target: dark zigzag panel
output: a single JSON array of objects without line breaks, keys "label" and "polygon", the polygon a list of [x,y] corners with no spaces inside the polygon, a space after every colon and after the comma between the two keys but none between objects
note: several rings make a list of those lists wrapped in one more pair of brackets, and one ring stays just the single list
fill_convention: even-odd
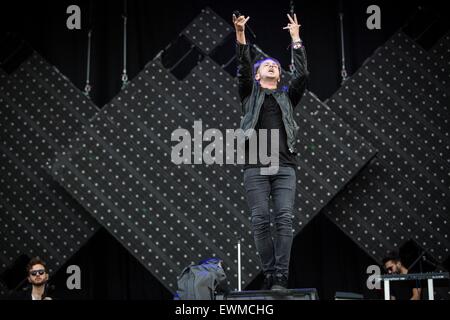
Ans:
[{"label": "dark zigzag panel", "polygon": [[209,54],[231,33],[235,30],[223,19],[218,15],[209,7],[206,7],[200,11],[200,14],[180,33],[188,39],[202,51],[206,54]]},{"label": "dark zigzag panel", "polygon": [[16,259],[22,255],[32,256],[38,255],[48,262],[51,272],[55,271],[63,264],[94,234],[99,225],[48,173],[47,167],[55,155],[70,147],[70,140],[98,109],[55,68],[42,59],[37,53],[33,53],[11,76],[0,72],[0,129],[2,137],[0,148],[1,168],[0,193],[1,197],[0,234],[0,274],[10,268]]},{"label": "dark zigzag panel", "polygon": [[436,77],[440,79],[443,85],[449,88],[450,82],[450,32],[448,34],[442,37],[433,47],[429,52],[431,56],[430,59],[437,63],[437,68],[435,69]]},{"label": "dark zigzag panel", "polygon": [[449,233],[448,212],[450,205],[450,177],[449,116],[448,107],[450,103],[447,88],[444,84],[445,79],[434,76],[435,61],[404,34],[399,33],[394,36],[369,59],[333,96],[327,104],[334,110],[361,135],[379,150],[376,161],[369,165],[324,211],[356,242],[379,262],[388,249],[398,248],[411,239],[424,248],[436,259],[442,263],[449,254]]}]

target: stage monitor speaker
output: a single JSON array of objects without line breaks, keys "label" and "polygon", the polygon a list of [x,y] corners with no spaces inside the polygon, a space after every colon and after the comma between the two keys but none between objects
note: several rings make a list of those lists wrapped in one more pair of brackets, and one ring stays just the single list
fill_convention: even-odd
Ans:
[{"label": "stage monitor speaker", "polygon": [[267,290],[245,291],[239,291],[231,292],[223,297],[223,300],[318,300],[318,294],[316,288],[308,288],[304,289],[297,289],[275,290]]},{"label": "stage monitor speaker", "polygon": [[354,293],[350,292],[339,292],[339,291],[335,293],[335,300],[363,300],[364,298],[365,297],[361,294]]}]

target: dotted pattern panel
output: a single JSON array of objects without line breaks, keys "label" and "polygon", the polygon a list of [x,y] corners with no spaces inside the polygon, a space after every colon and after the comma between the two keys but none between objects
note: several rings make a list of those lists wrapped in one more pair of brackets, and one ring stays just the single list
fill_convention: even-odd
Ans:
[{"label": "dotted pattern panel", "polygon": [[206,54],[211,53],[213,49],[221,43],[233,30],[230,25],[212,10],[208,7],[203,9],[199,15],[181,32],[186,37],[201,50]]},{"label": "dotted pattern panel", "polygon": [[[365,69],[383,81],[401,100],[408,101],[408,106],[416,111],[419,119],[422,113],[426,114],[426,118],[433,126],[437,128],[449,139],[449,122],[446,116],[449,112],[450,98],[449,94],[450,92],[445,80],[438,77],[440,68],[435,60],[431,56],[421,49],[405,36],[400,33],[391,40],[388,45],[380,48],[376,56],[370,62]],[[415,103],[414,109],[411,101],[419,100],[421,103]],[[381,66],[386,64],[388,62],[388,67],[383,70]],[[412,96],[415,100],[406,98]]]},{"label": "dotted pattern panel", "polygon": [[[420,118],[420,109],[412,106],[414,102],[405,103],[390,91],[379,87],[377,83],[370,81],[369,74],[364,71],[355,75],[350,81],[336,96],[345,103],[351,103],[350,95],[356,102],[352,103],[353,114],[357,114],[364,119],[369,131],[368,135],[375,131],[381,141],[377,147],[382,150],[391,145],[390,150],[395,150],[426,175],[430,175],[430,179],[434,179],[436,184],[444,191],[450,182],[446,172],[446,167],[450,164],[448,139],[425,120],[424,117]],[[435,172],[429,172],[430,164],[437,167]],[[400,158],[396,157],[392,161],[398,162]],[[397,163],[400,167],[402,163]],[[346,115],[350,114],[349,110]]]},{"label": "dotted pattern panel", "polygon": [[427,250],[439,261],[445,260],[449,253],[449,238],[448,209],[450,205],[450,155],[448,131],[449,113],[447,109],[448,96],[438,79],[433,79],[433,70],[425,66],[421,61],[428,61],[429,65],[435,64],[427,55],[403,35],[395,35],[385,46],[380,48],[342,88],[337,91],[327,104],[334,110],[362,136],[379,150],[376,161],[372,162],[325,210],[332,220],[356,242],[379,262],[387,250],[400,246],[411,238]]},{"label": "dotted pattern panel", "polygon": [[[335,198],[325,210],[340,227],[345,232],[362,248],[373,256],[378,258],[383,256],[387,249],[402,243],[408,238],[408,233],[404,225],[404,216],[399,209],[399,206],[383,191],[391,186],[384,178],[393,174],[388,167],[383,165],[376,159],[360,173],[357,178],[348,185],[342,194]],[[340,212],[336,215],[334,212]],[[383,208],[379,207],[383,204]]]},{"label": "dotted pattern panel", "polygon": [[6,296],[9,290],[1,283],[0,284],[0,296]]},{"label": "dotted pattern panel", "polygon": [[0,191],[1,199],[0,236],[2,244],[0,252],[0,272],[5,271],[22,253],[31,256],[38,255],[47,261],[52,273],[65,263],[98,229],[98,223],[49,175],[48,168],[52,158],[70,146],[70,140],[97,110],[74,86],[53,67],[43,60],[38,54],[34,53],[10,76],[0,72],[0,129],[2,136],[0,151],[1,164],[0,169]]},{"label": "dotted pattern panel", "polygon": [[449,93],[448,85],[449,75],[442,72],[442,67],[436,57],[423,50],[421,46],[417,44],[405,34],[401,32],[395,34],[385,46],[396,52],[407,60],[406,62],[413,64],[421,74],[425,76],[428,81],[432,81],[438,89],[448,92]]},{"label": "dotted pattern panel", "polygon": [[[204,130],[214,128],[221,130],[239,128],[240,110],[236,82],[210,58],[205,57],[181,83],[165,69],[159,60],[151,61],[126,89],[99,113],[75,143],[78,147],[56,161],[53,170],[54,177],[151,272],[172,292],[176,289],[177,276],[185,266],[202,258],[215,255],[224,258],[231,287],[235,285],[237,260],[236,245],[238,237],[242,239],[242,265],[244,286],[259,273],[259,261],[254,247],[249,214],[243,187],[241,166],[229,165],[176,165],[171,162],[171,134],[176,128],[186,128],[193,134],[193,121],[202,120]],[[297,110],[298,122],[301,128],[299,139],[302,152],[297,188],[296,212],[294,216],[294,233],[298,233],[367,162],[374,154],[374,149],[313,95],[308,92]]]},{"label": "dotted pattern panel", "polygon": [[441,40],[432,48],[431,52],[434,56],[435,60],[439,63],[439,67],[436,71],[440,79],[442,79],[442,83],[446,86],[448,92],[449,91],[450,77],[450,33],[444,36],[443,36]]}]

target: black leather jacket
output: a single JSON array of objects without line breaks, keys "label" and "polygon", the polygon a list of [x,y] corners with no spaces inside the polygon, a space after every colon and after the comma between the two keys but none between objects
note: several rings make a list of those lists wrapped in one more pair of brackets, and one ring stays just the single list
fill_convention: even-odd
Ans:
[{"label": "black leather jacket", "polygon": [[[297,133],[299,128],[294,119],[293,109],[298,103],[304,94],[309,73],[307,69],[307,61],[305,48],[303,46],[298,49],[293,49],[294,53],[294,61],[295,71],[288,87],[289,88],[278,90],[273,94],[282,112],[282,117],[287,135],[287,145],[291,153],[296,153],[295,145]],[[250,54],[250,45],[246,44],[244,45],[237,43],[238,74],[237,75],[243,116],[241,121],[240,128],[245,132],[250,129],[254,129],[259,117],[260,110],[263,103],[265,95],[258,82],[254,80],[253,70],[253,66]],[[246,134],[246,139],[250,138]]]}]

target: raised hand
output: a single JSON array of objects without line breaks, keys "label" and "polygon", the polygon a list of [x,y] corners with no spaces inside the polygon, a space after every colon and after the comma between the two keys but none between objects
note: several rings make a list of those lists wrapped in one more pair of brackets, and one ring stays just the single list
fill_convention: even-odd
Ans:
[{"label": "raised hand", "polygon": [[238,17],[237,17],[233,14],[232,19],[233,17],[233,23],[235,27],[236,32],[244,32],[245,30],[245,25],[250,18],[249,16],[246,18],[242,15]]},{"label": "raised hand", "polygon": [[293,42],[300,41],[299,30],[301,25],[299,24],[295,13],[293,17],[291,17],[288,13],[287,16],[290,22],[289,22],[287,26],[282,29],[288,29]]}]

